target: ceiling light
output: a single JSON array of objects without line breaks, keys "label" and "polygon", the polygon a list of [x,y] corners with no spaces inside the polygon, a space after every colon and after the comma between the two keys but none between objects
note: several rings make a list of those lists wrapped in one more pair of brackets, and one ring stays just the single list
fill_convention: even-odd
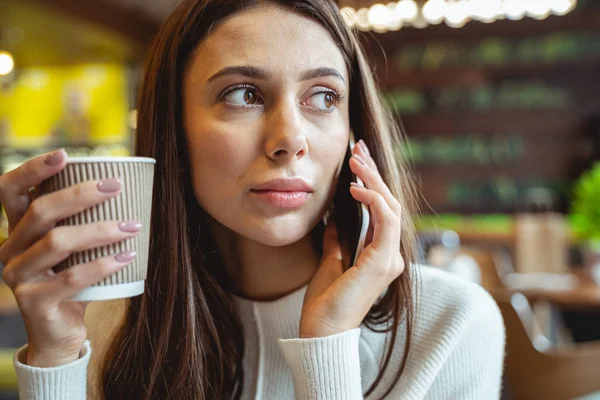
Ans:
[{"label": "ceiling light", "polygon": [[424,18],[428,23],[433,25],[441,23],[444,19],[445,14],[447,9],[447,4],[445,0],[430,0],[426,2],[422,9],[422,13]]},{"label": "ceiling light", "polygon": [[411,26],[417,28],[424,28],[430,25],[435,25],[445,21],[448,26],[457,28],[463,26],[471,20],[476,20],[488,23],[503,19],[518,20],[528,16],[538,19],[544,19],[551,14],[564,15],[574,10],[577,5],[577,0],[398,0],[398,2],[387,2],[375,4],[368,8],[362,8],[357,11],[351,7],[343,7],[341,11],[345,22],[349,27],[355,27],[362,31],[372,30],[380,33],[399,30],[404,26]]},{"label": "ceiling light", "polygon": [[495,21],[498,16],[502,11],[502,0],[470,0],[466,5],[467,11],[470,16],[475,19],[479,20],[483,22],[491,22]]},{"label": "ceiling light", "polygon": [[392,19],[388,7],[382,4],[375,4],[369,8],[368,15],[368,20],[372,28],[380,33],[384,30],[386,30]]},{"label": "ceiling light", "polygon": [[547,1],[533,0],[522,0],[527,14],[535,18],[539,19],[543,19],[550,15],[550,6]]},{"label": "ceiling light", "polygon": [[402,28],[403,24],[403,20],[395,13],[396,3],[392,2],[387,5],[388,11],[390,14],[390,20],[388,25],[388,29],[392,31],[396,31]]},{"label": "ceiling light", "polygon": [[14,60],[12,55],[8,52],[4,51],[0,51],[0,76],[2,76],[7,75],[13,71],[14,67]]},{"label": "ceiling light", "polygon": [[402,0],[397,3],[395,10],[396,15],[404,21],[409,22],[414,21],[417,17],[419,12],[419,8],[414,0]]},{"label": "ceiling light", "polygon": [[520,0],[504,0],[502,7],[502,11],[507,18],[513,20],[519,20],[524,17],[526,12],[525,8]]},{"label": "ceiling light", "polygon": [[411,22],[411,26],[418,29],[422,29],[427,27],[430,25],[429,24],[424,18],[422,14],[423,13],[418,13],[417,17]]},{"label": "ceiling light", "polygon": [[576,0],[550,0],[550,8],[552,13],[556,15],[561,15],[559,16],[565,15],[575,9],[577,2]]},{"label": "ceiling light", "polygon": [[445,17],[445,21],[448,26],[455,27],[461,27],[465,25],[469,18],[468,9],[467,10],[468,4],[466,1],[456,1],[458,2],[449,3],[447,9]]}]

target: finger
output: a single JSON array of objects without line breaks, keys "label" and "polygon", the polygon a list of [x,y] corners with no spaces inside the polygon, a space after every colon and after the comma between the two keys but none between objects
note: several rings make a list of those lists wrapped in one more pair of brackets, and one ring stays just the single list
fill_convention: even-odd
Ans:
[{"label": "finger", "polygon": [[370,152],[365,142],[361,139],[354,148],[353,150],[353,154],[359,154],[366,162],[368,166],[374,170],[378,170],[377,166],[375,162],[371,156]]},{"label": "finger", "polygon": [[72,226],[62,226],[53,229],[24,253],[14,259],[6,268],[4,272],[4,277],[9,286],[13,287],[22,282],[44,279],[48,277],[48,271],[74,253],[104,246],[134,237],[138,234],[142,225],[137,221],[118,222],[114,221],[104,221],[91,224]]},{"label": "finger", "polygon": [[381,194],[353,183],[350,189],[352,196],[358,201],[368,206],[371,214],[373,230],[373,240],[364,250],[355,262],[355,267],[346,272],[352,272],[352,278],[344,275],[331,286],[353,283],[364,288],[369,288],[369,293],[374,294],[374,298],[366,302],[371,305],[385,287],[403,271],[403,262],[400,256],[400,218],[394,214]]},{"label": "finger", "polygon": [[375,191],[353,184],[350,189],[352,196],[358,201],[368,206],[371,213],[373,228],[373,242],[370,244],[378,250],[387,248],[392,249],[399,248],[400,234],[400,220],[391,209],[381,194]]},{"label": "finger", "polygon": [[45,180],[62,170],[66,164],[67,154],[64,149],[60,149],[53,152],[41,155],[27,161],[17,168],[0,176],[0,202],[5,208],[10,227],[18,222],[18,217],[23,215],[29,203],[29,189],[40,184]]},{"label": "finger", "polygon": [[111,178],[101,181],[87,181],[37,198],[30,206],[20,222],[16,227],[11,235],[12,239],[7,245],[8,249],[3,249],[3,253],[8,250],[13,254],[19,254],[32,245],[55,226],[58,222],[115,196],[120,193],[121,187],[120,178]]},{"label": "finger", "polygon": [[82,290],[87,288],[120,271],[132,262],[136,256],[135,252],[131,251],[123,255],[111,256],[100,258],[88,263],[74,266],[43,281],[25,284],[18,287],[15,291],[15,296],[22,310],[33,309],[39,312],[41,308],[45,308],[53,306],[77,294]]},{"label": "finger", "polygon": [[350,160],[350,167],[353,173],[364,182],[364,186],[369,189],[379,192],[394,212],[399,212],[400,206],[398,202],[382,178],[378,171],[369,167],[364,159],[359,154],[354,154]]},{"label": "finger", "polygon": [[336,227],[332,219],[325,229],[323,241],[323,254],[320,265],[312,279],[306,294],[307,298],[319,295],[325,291],[339,276],[343,274],[342,254]]}]

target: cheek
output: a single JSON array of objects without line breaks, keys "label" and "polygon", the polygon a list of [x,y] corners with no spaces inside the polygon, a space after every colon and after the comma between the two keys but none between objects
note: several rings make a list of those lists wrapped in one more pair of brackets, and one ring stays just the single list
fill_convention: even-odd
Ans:
[{"label": "cheek", "polygon": [[205,204],[217,199],[222,199],[232,196],[236,190],[237,183],[241,181],[250,163],[247,152],[243,150],[248,146],[241,139],[221,131],[216,127],[201,127],[189,135],[189,143],[191,159],[192,180],[197,199],[204,208],[208,209],[212,208],[210,204]]},{"label": "cheek", "polygon": [[319,157],[322,171],[337,177],[347,150],[349,137],[347,131],[341,130],[337,133],[326,137],[320,145]]},{"label": "cheek", "polygon": [[[321,209],[328,208],[333,199],[335,193],[338,188],[338,179],[344,160],[348,145],[348,135],[347,131],[340,129],[338,133],[326,137],[319,143],[318,150],[313,157],[317,165],[318,175],[318,184],[321,189],[318,202],[319,201]],[[349,188],[339,188],[339,190],[349,190]]]}]

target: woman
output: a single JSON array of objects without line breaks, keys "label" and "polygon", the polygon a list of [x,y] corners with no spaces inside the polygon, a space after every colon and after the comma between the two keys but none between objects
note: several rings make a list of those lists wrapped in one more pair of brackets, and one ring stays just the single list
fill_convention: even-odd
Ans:
[{"label": "woman", "polygon": [[[392,153],[400,135],[378,98],[373,78],[356,38],[347,29],[336,6],[328,0],[207,0],[185,2],[167,19],[151,47],[140,97],[137,154],[157,158],[149,269],[145,294],[126,302],[94,303],[87,312],[88,330],[84,322],[85,304],[63,302],[65,298],[128,264],[131,253],[77,267],[65,276],[46,273],[72,251],[104,245],[134,235],[140,224],[118,221],[73,228],[54,228],[56,221],[119,194],[119,181],[91,182],[42,197],[29,205],[27,189],[63,168],[67,157],[61,150],[32,160],[0,178],[0,198],[11,220],[11,236],[0,249],[0,260],[7,265],[3,274],[17,298],[29,332],[29,345],[18,352],[15,359],[22,399],[82,399],[86,392],[86,369],[89,398],[124,399],[224,399],[228,398],[305,399],[413,398],[488,399],[499,396],[504,340],[503,323],[494,302],[482,289],[440,272],[412,265],[413,234],[410,222],[412,181]],[[368,206],[372,222],[369,243],[354,265],[344,273],[340,258],[347,245],[339,242],[334,223],[321,222],[333,199],[351,128],[361,141],[348,164],[367,187],[340,187]]]}]

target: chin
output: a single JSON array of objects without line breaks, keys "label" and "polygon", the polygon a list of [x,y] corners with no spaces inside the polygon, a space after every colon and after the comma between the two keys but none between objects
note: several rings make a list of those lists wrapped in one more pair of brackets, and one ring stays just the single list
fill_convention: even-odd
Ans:
[{"label": "chin", "polygon": [[280,247],[289,245],[299,241],[308,235],[314,227],[306,218],[271,218],[267,221],[258,221],[254,224],[250,224],[236,231],[249,239],[267,246]]}]

